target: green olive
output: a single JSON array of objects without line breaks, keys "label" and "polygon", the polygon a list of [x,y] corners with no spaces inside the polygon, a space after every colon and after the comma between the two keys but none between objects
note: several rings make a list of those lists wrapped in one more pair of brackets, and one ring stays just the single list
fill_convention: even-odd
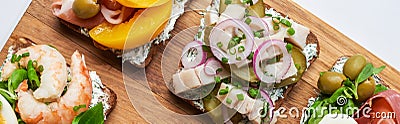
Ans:
[{"label": "green olive", "polygon": [[247,8],[249,12],[249,15],[257,17],[261,17],[260,18],[265,16],[265,9],[264,4],[262,0],[259,0],[257,3],[251,6],[250,6]]},{"label": "green olive", "polygon": [[343,74],[336,72],[324,72],[320,77],[318,81],[318,87],[321,91],[322,93],[327,94],[331,94],[341,87],[344,80],[346,80],[346,76],[343,75]]},{"label": "green olive", "polygon": [[307,67],[306,60],[306,59],[300,48],[294,46],[292,50],[292,55],[293,61],[297,66],[297,70],[298,70],[297,74],[293,76],[288,78],[281,81],[281,83],[275,84],[275,87],[281,87],[290,85],[298,82],[301,78]]},{"label": "green olive", "polygon": [[97,5],[97,0],[75,0],[73,3],[72,9],[76,16],[83,19],[87,19],[93,17],[99,13],[100,9],[100,7],[98,3]]},{"label": "green olive", "polygon": [[362,55],[354,55],[348,59],[344,65],[343,69],[343,73],[348,77],[351,79],[349,80],[354,80],[358,77],[359,73],[360,73],[367,63],[367,62],[366,58]]},{"label": "green olive", "polygon": [[359,102],[363,102],[369,98],[374,94],[375,88],[376,86],[374,78],[372,76],[370,77],[366,80],[360,84],[358,86],[357,92],[358,96],[358,100]]}]

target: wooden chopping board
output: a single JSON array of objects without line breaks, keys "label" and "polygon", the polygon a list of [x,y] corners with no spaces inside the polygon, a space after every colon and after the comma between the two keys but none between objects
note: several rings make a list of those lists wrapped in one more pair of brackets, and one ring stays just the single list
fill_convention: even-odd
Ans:
[{"label": "wooden chopping board", "polygon": [[[122,72],[122,65],[121,60],[115,57],[111,52],[100,50],[94,47],[92,41],[88,38],[70,30],[59,23],[58,19],[52,15],[50,8],[52,0],[33,0],[31,4],[4,47],[0,54],[0,60],[4,60],[7,54],[8,47],[19,40],[17,39],[21,37],[29,38],[38,44],[50,44],[54,46],[66,57],[67,63],[70,63],[70,57],[75,50],[78,50],[85,55],[86,62],[90,70],[95,70],[100,76],[104,84],[105,84],[115,91],[118,97],[117,105],[105,123],[146,123],[146,121],[134,108],[126,92]],[[308,98],[317,96],[317,92],[315,91],[317,82],[319,76],[319,72],[328,70],[338,57],[343,55],[364,54],[375,65],[387,65],[387,67],[380,75],[392,88],[399,91],[400,86],[397,82],[400,78],[400,73],[396,70],[362,47],[321,20],[292,1],[288,0],[264,0],[271,6],[280,12],[284,13],[294,20],[308,27],[317,36],[320,43],[321,51],[320,56],[312,65],[304,75],[301,81],[296,84],[284,103],[283,107],[296,107],[301,108],[306,106]],[[200,112],[169,92],[167,87],[164,84],[161,73],[161,63],[162,53],[166,44],[157,46],[158,52],[154,57],[152,63],[146,69],[147,78],[153,95],[167,108],[175,112],[183,114],[199,114]],[[195,10],[184,14],[176,24],[175,28],[172,32],[172,36],[183,30],[200,24],[200,17]],[[194,10],[207,8],[211,0],[192,0],[186,5],[186,10]],[[301,118],[294,118],[280,119],[280,123],[298,123]],[[140,87],[136,90],[144,90],[141,84],[132,84],[128,87]],[[160,120],[155,122],[164,123],[169,120]],[[169,116],[162,114],[157,114],[156,116]],[[144,99],[138,97],[133,99]]]}]

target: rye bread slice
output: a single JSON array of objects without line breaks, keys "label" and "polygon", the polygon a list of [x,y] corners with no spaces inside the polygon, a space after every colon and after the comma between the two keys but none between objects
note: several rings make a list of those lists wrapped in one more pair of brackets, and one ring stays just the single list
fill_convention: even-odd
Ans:
[{"label": "rye bread slice", "polygon": [[[59,18],[58,17],[59,22],[66,27],[72,30],[77,33],[81,34],[84,37],[89,37],[90,39],[89,33],[89,29],[81,27],[65,21]],[[135,64],[131,64],[133,65],[140,68],[143,68],[150,64],[151,61],[153,57],[153,55],[157,53],[157,48],[158,50],[159,45],[155,45],[153,44],[148,55],[143,64],[139,65]],[[123,52],[122,51],[124,50],[116,49],[112,49],[102,45],[98,43],[92,39],[92,42],[95,47],[101,50],[105,50],[104,51],[108,50],[115,54],[117,56],[121,56]]]},{"label": "rye bread slice", "polygon": [[[105,115],[108,116],[112,111],[115,107],[117,103],[117,96],[115,92],[111,89],[105,85],[103,84],[104,85],[103,92],[107,94],[109,97],[110,98],[106,101],[110,107],[110,108],[105,111]],[[12,44],[13,48],[13,51],[17,51],[23,48],[25,48],[37,44],[31,40],[27,38],[21,37],[15,39],[17,40]]]},{"label": "rye bread slice", "polygon": [[[318,40],[316,36],[311,30],[306,39],[306,44],[317,44],[317,56],[319,56],[320,50],[320,45]],[[279,98],[275,103],[275,108],[279,108],[283,103],[288,95],[296,84],[295,82],[294,84],[288,85],[283,94],[283,98]],[[197,104],[195,103],[199,101],[183,100],[186,102],[192,106],[193,106],[201,111],[205,112],[204,110],[200,110],[199,106],[195,105]],[[309,59],[310,66],[317,58],[318,57],[313,57],[310,61]],[[266,9],[267,8],[269,9],[272,7],[267,4],[264,4]],[[281,13],[282,12],[276,11],[278,12],[283,16],[285,17],[285,14]],[[290,42],[287,38],[285,38],[285,41]],[[179,66],[182,67],[181,63]],[[299,24],[301,24],[300,22]]]}]

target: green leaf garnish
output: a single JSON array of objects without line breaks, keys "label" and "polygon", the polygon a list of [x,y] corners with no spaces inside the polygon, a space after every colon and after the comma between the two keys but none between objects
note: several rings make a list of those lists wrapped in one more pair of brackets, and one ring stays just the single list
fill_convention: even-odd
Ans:
[{"label": "green leaf garnish", "polygon": [[389,88],[381,84],[377,84],[379,85],[376,85],[375,89],[374,94],[377,94],[384,91],[388,90]]},{"label": "green leaf garnish", "polygon": [[86,111],[81,113],[73,119],[72,124],[104,124],[103,104],[100,102],[93,107]]}]

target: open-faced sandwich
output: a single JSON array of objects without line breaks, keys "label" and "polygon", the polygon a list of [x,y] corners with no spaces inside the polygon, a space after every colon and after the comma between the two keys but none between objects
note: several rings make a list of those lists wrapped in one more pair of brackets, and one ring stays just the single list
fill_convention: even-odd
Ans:
[{"label": "open-faced sandwich", "polygon": [[274,123],[277,115],[274,108],[278,108],[295,83],[297,83],[310,65],[315,60],[319,53],[318,41],[308,28],[277,12],[261,0],[213,0],[211,4],[204,13],[204,17],[195,41],[191,42],[184,47],[181,59],[181,67],[176,74],[172,75],[172,81],[169,86],[172,92],[176,95],[186,100],[198,109],[204,112],[209,112],[216,123],[237,123],[241,122],[264,123]]},{"label": "open-faced sandwich", "polygon": [[390,90],[388,86],[377,74],[381,72],[386,66],[382,66],[376,69],[363,55],[354,55],[352,56],[346,56],[340,57],[329,71],[321,72],[318,82],[318,88],[321,94],[316,98],[309,99],[308,109],[304,111],[301,123],[310,124],[326,123],[361,124],[396,124],[400,122],[398,112],[400,112],[400,107],[398,102],[400,101],[400,94],[394,90]]},{"label": "open-faced sandwich", "polygon": [[71,64],[68,65],[63,55],[55,48],[49,45],[36,45],[25,39],[20,39],[25,43],[19,42],[9,48],[8,55],[1,69],[0,95],[1,107],[1,120],[11,124],[24,123],[92,123],[103,123],[107,116],[112,110],[116,103],[116,94],[110,89],[103,85],[98,75],[93,71],[89,71],[86,65],[83,55],[76,51],[71,55]]},{"label": "open-faced sandwich", "polygon": [[151,57],[156,49],[150,49],[153,43],[157,44],[164,41],[169,38],[169,33],[174,27],[175,21],[184,10],[184,5],[187,0],[55,0],[52,6],[53,14],[59,18],[62,24],[66,25],[67,27],[92,39],[97,47],[105,50],[110,49],[118,55],[122,55],[122,50],[125,50],[122,56],[124,61],[128,61],[133,64],[142,67],[146,65],[151,61]]}]

